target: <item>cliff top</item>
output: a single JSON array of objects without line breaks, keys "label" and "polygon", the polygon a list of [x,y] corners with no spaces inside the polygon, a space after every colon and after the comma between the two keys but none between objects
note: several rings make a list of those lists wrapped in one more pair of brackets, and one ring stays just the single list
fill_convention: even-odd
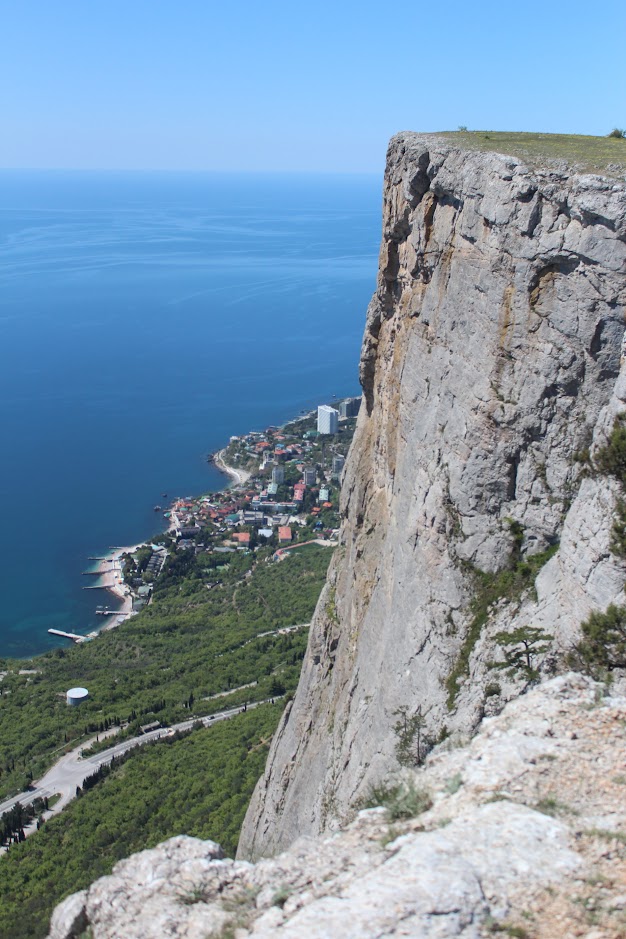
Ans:
[{"label": "cliff top", "polygon": [[496,152],[517,157],[532,166],[545,165],[546,161],[566,166],[578,172],[599,174],[622,178],[626,175],[626,139],[583,135],[545,134],[541,133],[478,131],[449,131],[428,135],[441,138],[463,148],[485,152]]}]

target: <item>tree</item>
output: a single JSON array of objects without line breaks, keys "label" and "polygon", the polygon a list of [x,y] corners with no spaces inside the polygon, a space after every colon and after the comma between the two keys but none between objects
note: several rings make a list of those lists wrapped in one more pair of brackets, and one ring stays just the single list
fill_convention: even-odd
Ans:
[{"label": "tree", "polygon": [[494,637],[497,644],[502,648],[504,656],[504,662],[491,663],[491,667],[507,670],[510,678],[520,674],[529,679],[535,679],[538,673],[534,666],[536,656],[544,654],[549,650],[549,643],[554,637],[541,629],[533,627],[519,627],[511,632],[500,632]]},{"label": "tree", "polygon": [[583,638],[575,648],[575,656],[583,666],[593,673],[599,668],[611,671],[617,668],[626,668],[626,607],[618,607],[611,604],[604,613],[594,611],[587,620],[581,624]]},{"label": "tree", "polygon": [[269,691],[270,696],[274,697],[284,695],[286,689],[285,685],[278,677],[274,676],[270,682]]},{"label": "tree", "polygon": [[394,732],[397,738],[396,747],[396,756],[401,766],[421,766],[434,742],[432,737],[424,733],[426,722],[426,716],[422,712],[421,705],[411,716],[408,706],[404,705],[393,712],[399,719],[394,726]]}]

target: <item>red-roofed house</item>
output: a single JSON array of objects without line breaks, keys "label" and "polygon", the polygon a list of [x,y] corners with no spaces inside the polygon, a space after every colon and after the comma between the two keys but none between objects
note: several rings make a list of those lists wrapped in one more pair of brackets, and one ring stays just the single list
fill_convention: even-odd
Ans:
[{"label": "red-roofed house", "polygon": [[238,541],[242,545],[246,545],[246,546],[250,544],[250,532],[238,532],[232,534],[231,539]]},{"label": "red-roofed house", "polygon": [[290,526],[280,526],[278,530],[278,537],[279,543],[290,543],[292,539],[292,534]]}]

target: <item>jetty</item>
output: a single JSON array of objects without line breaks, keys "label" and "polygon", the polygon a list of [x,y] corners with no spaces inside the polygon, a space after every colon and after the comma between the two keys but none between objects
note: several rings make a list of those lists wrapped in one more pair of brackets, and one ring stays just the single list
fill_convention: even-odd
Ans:
[{"label": "jetty", "polygon": [[82,643],[86,641],[86,637],[84,636],[61,630],[52,628],[49,628],[47,633],[57,636],[69,639],[76,643]]}]

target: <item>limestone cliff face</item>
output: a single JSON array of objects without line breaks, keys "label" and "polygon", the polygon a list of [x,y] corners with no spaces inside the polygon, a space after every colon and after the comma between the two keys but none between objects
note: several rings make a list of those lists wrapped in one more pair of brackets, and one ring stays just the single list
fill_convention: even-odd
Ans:
[{"label": "limestone cliff face", "polygon": [[[356,799],[396,767],[396,710],[422,708],[428,734],[471,732],[484,714],[520,690],[497,673],[502,695],[485,697],[485,686],[493,681],[494,633],[523,624],[545,627],[559,650],[568,647],[589,610],[623,600],[624,568],[608,550],[616,494],[612,482],[584,475],[575,454],[604,441],[615,414],[626,406],[626,368],[621,372],[626,292],[626,186],[615,181],[552,170],[531,170],[514,158],[459,149],[441,139],[405,133],[393,138],[388,153],[378,288],[368,311],[361,363],[364,402],[342,485],[342,535],[314,619],[299,689],[276,734],[265,773],[256,790],[242,833],[240,854],[254,857],[284,848],[299,835],[331,829],[349,817]],[[525,553],[537,553],[560,541],[559,550],[538,574],[536,592],[494,609],[470,656],[451,710],[446,682],[457,661],[471,619],[472,567],[493,573],[506,565],[513,546],[511,519],[523,526]]]}]

